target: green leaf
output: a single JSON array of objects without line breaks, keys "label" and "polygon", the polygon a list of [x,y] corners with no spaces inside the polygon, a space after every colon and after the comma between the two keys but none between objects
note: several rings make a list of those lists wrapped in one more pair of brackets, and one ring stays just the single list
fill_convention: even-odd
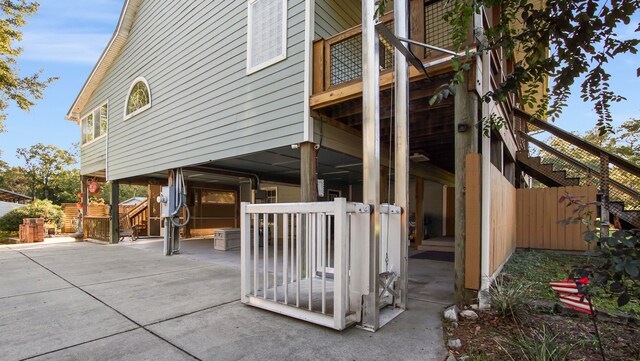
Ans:
[{"label": "green leaf", "polygon": [[618,307],[621,307],[625,305],[630,302],[631,297],[627,292],[624,292],[618,297],[617,301]]},{"label": "green leaf", "polygon": [[627,274],[634,278],[638,277],[639,274],[640,276],[640,269],[634,265],[630,264],[632,263],[627,263],[625,266],[625,270]]}]

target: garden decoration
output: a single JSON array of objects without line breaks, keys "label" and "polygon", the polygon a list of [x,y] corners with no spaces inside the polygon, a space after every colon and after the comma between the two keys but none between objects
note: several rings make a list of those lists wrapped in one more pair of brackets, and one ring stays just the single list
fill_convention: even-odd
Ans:
[{"label": "garden decoration", "polygon": [[554,293],[558,295],[561,302],[572,309],[590,315],[594,325],[596,336],[603,361],[606,361],[601,339],[597,324],[597,315],[593,306],[591,298],[588,288],[589,278],[587,277],[581,277],[583,278],[566,279],[558,281],[553,281],[549,283]]}]

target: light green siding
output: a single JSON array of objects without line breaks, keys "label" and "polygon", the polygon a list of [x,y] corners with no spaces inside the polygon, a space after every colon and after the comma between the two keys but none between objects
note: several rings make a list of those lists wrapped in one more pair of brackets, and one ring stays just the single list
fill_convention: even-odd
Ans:
[{"label": "light green siding", "polygon": [[322,38],[326,39],[356,25],[361,24],[361,1],[347,0],[316,0],[315,23],[315,30],[316,38]]},{"label": "light green siding", "polygon": [[[140,7],[125,47],[92,96],[85,109],[91,109],[109,99],[110,104],[108,158],[108,179],[118,179],[240,155],[297,143],[303,140],[304,0],[288,0],[287,59],[247,76],[246,71],[247,47],[247,0],[207,0],[175,1],[145,0]],[[152,108],[124,121],[124,108],[128,90],[133,80],[144,76],[151,86]]]},{"label": "light green siding", "polygon": [[91,142],[81,146],[81,175],[90,174],[96,172],[100,172],[105,170],[105,153],[106,137],[100,137]]}]

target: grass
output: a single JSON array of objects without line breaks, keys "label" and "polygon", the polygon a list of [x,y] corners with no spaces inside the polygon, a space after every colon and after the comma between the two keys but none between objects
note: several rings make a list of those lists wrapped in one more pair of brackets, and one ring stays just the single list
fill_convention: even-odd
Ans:
[{"label": "grass", "polygon": [[[515,252],[502,271],[507,274],[510,280],[530,285],[527,295],[528,299],[544,299],[558,301],[557,296],[552,292],[549,282],[566,278],[572,269],[579,266],[590,265],[599,262],[598,258],[581,254],[570,254],[554,252],[528,250]],[[603,290],[599,290],[598,295],[594,297],[593,302],[597,309],[609,311],[619,311],[630,313],[640,314],[640,305],[637,301],[633,301],[621,308],[617,307],[617,295],[609,294]]]}]

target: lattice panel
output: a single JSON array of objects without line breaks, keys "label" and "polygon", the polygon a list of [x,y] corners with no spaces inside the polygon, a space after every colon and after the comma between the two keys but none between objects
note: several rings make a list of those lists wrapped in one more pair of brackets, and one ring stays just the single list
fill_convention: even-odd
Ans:
[{"label": "lattice panel", "polygon": [[[362,77],[362,37],[360,34],[347,38],[330,46],[330,85],[336,85],[348,82]],[[381,70],[385,70],[393,68],[393,46],[380,36],[379,40],[380,48],[380,66]],[[393,29],[393,22],[384,23],[389,29]]]},{"label": "lattice panel", "polygon": [[[435,2],[426,2],[425,9],[425,41],[427,44],[451,50],[453,50],[453,40],[451,34],[451,26],[444,20],[444,16],[452,7],[454,2],[448,1],[437,1]],[[437,55],[437,53],[427,49],[426,52],[426,57]]]}]

